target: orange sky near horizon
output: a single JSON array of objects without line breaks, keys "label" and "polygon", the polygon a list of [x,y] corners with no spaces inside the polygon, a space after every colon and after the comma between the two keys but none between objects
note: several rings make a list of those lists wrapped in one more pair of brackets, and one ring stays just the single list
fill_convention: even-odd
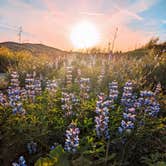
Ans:
[{"label": "orange sky near horizon", "polygon": [[[22,42],[41,43],[61,49],[68,50],[76,50],[71,41],[70,37],[72,30],[77,23],[83,21],[88,21],[95,25],[97,30],[100,35],[100,41],[96,46],[103,49],[108,47],[108,42],[112,43],[116,27],[118,27],[118,31],[117,36],[115,43],[115,50],[120,50],[125,51],[130,50],[145,44],[147,42],[153,37],[160,36],[162,41],[166,36],[161,26],[165,27],[166,21],[162,18],[153,18],[148,16],[145,12],[150,10],[151,8],[159,3],[159,0],[150,0],[152,1],[144,0],[135,0],[131,2],[130,0],[125,1],[119,0],[115,1],[103,0],[69,0],[71,1],[59,0],[34,0],[36,1],[28,0],[14,0],[16,1],[8,0],[1,0],[0,11],[0,42],[9,41],[18,41],[18,27],[21,26],[23,27]],[[142,13],[146,14],[145,17]]]}]

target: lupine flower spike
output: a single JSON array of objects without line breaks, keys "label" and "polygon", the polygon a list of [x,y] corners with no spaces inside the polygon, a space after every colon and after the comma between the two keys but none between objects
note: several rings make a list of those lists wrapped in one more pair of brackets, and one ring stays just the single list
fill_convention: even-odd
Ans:
[{"label": "lupine flower spike", "polygon": [[156,99],[155,95],[156,94],[150,91],[141,91],[140,94],[140,96],[139,100],[146,114],[148,114],[148,115],[153,117],[157,116],[159,111],[160,111],[160,106]]},{"label": "lupine flower spike", "polygon": [[62,99],[61,97],[62,107],[61,105],[62,110],[66,111],[65,112],[66,117],[67,116],[74,115],[74,112],[71,110],[73,110],[73,106],[78,104],[79,102],[79,101],[75,95],[76,94],[70,93],[68,93],[62,92]]},{"label": "lupine flower spike", "polygon": [[20,89],[21,89],[19,86],[19,79],[18,81],[19,76],[17,72],[12,72],[11,75],[11,82],[9,87],[8,90],[9,105],[12,107],[12,110],[14,114],[18,113],[22,115],[25,115],[25,109],[23,109],[21,99],[21,93]]},{"label": "lupine flower spike", "polygon": [[23,156],[20,156],[19,158],[19,162],[17,164],[16,162],[12,163],[12,166],[27,166],[26,163],[26,162]]},{"label": "lupine flower spike", "polygon": [[70,66],[66,67],[66,83],[67,85],[71,85],[72,81],[72,68],[73,67]]},{"label": "lupine flower spike", "polygon": [[79,137],[78,137],[80,132],[79,128],[76,127],[76,124],[72,123],[68,126],[68,129],[66,131],[66,136],[65,149],[66,151],[74,153],[77,151],[77,147],[79,146]]},{"label": "lupine flower spike", "polygon": [[58,85],[57,87],[57,83],[56,80],[48,80],[46,83],[46,90],[50,92],[56,92]]},{"label": "lupine flower spike", "polygon": [[81,78],[80,81],[80,94],[81,98],[86,99],[90,98],[89,97],[90,85],[89,87],[90,81],[90,79],[88,78]]},{"label": "lupine flower spike", "polygon": [[108,101],[103,101],[105,100],[105,96],[104,93],[100,93],[98,96],[98,100],[96,104],[96,109],[95,111],[97,115],[95,117],[96,126],[94,127],[96,127],[96,131],[98,138],[104,137],[105,139],[109,139],[110,137],[108,124],[109,122],[109,110],[110,102]]},{"label": "lupine flower spike", "polygon": [[35,82],[33,75],[34,74],[28,74],[27,72],[25,82],[25,88],[27,91],[28,99],[29,97],[30,101],[34,101],[35,99],[35,91],[34,80]]},{"label": "lupine flower spike", "polygon": [[123,117],[123,121],[122,119],[121,124],[119,128],[118,129],[118,130],[121,135],[124,131],[131,132],[132,129],[134,129],[134,123],[136,119],[136,113],[135,109],[136,103],[136,97],[137,96],[133,95],[132,90],[133,92],[133,87],[132,82],[128,81],[130,82],[126,82],[122,96],[121,102],[124,107]]}]

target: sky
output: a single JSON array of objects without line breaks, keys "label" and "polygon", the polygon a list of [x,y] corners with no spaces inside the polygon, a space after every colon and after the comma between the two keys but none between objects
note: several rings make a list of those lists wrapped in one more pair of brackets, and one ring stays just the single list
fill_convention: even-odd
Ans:
[{"label": "sky", "polygon": [[118,27],[117,37],[115,43],[115,50],[120,50],[124,51],[133,49],[144,44],[153,37],[159,37],[161,41],[165,41],[166,37],[166,0],[0,0],[0,42],[9,41],[18,41],[18,34],[19,28],[21,25],[23,30],[22,35],[22,42],[40,43],[66,50],[71,50],[75,49],[70,39],[70,35],[72,30],[75,25],[82,21],[88,21],[94,24],[100,35],[100,41],[97,46],[101,48],[107,48],[108,42],[112,43],[115,30]]}]

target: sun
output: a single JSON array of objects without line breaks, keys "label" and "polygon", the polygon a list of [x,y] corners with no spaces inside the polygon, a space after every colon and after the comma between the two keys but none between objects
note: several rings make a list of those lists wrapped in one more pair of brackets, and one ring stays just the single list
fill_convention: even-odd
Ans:
[{"label": "sun", "polygon": [[79,23],[74,26],[71,32],[71,33],[70,37],[73,44],[75,48],[87,48],[95,46],[99,41],[99,31],[98,33],[96,26],[92,23],[87,21],[83,21]]}]

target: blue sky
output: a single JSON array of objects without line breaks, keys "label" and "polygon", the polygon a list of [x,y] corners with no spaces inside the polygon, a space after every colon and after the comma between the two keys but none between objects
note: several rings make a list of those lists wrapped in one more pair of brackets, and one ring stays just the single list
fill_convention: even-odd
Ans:
[{"label": "blue sky", "polygon": [[161,40],[165,40],[166,36],[165,33],[166,35],[166,1],[164,0],[160,0],[155,2],[151,7],[146,10],[142,12],[138,13],[143,19],[142,24],[140,24],[140,22],[136,20],[134,20],[128,25],[134,29],[144,29],[144,31],[151,32],[157,36],[161,36],[160,37]]},{"label": "blue sky", "polygon": [[7,41],[18,41],[18,37],[17,35],[19,26],[23,27],[22,41],[25,42],[41,43],[64,49],[73,49],[73,46],[70,40],[71,29],[79,22],[87,20],[93,23],[99,31],[101,37],[99,45],[102,48],[107,47],[107,43],[112,41],[113,36],[116,26],[119,29],[115,49],[120,50],[125,50],[132,49],[136,46],[144,44],[152,37],[159,36],[161,41],[165,41],[166,37],[166,0],[115,0],[117,1],[109,0],[0,0],[0,42]]}]

